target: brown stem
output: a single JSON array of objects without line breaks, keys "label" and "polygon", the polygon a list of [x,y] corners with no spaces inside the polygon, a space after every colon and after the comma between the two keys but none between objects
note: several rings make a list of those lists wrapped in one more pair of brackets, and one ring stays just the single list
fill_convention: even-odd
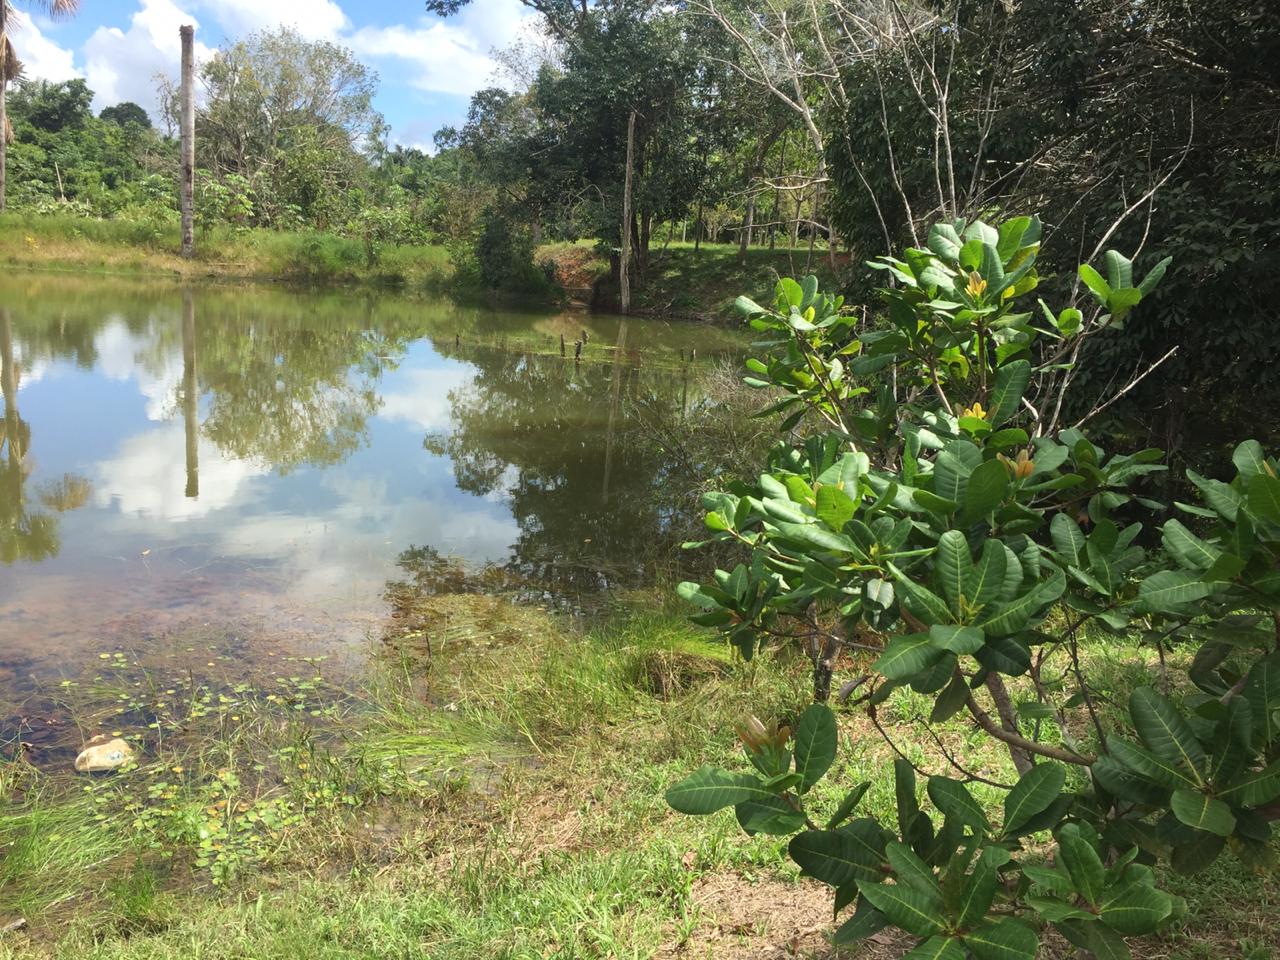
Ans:
[{"label": "brown stem", "polygon": [[[1006,686],[997,673],[989,672],[985,684],[996,707],[1003,729],[1010,734],[1020,737],[1017,722],[1017,714]],[[1011,742],[1005,741],[1010,743],[1010,753],[1017,771],[1021,775],[1029,771],[1033,765],[1032,757],[1023,749],[1017,747]]]},{"label": "brown stem", "polygon": [[966,705],[971,715],[981,728],[1003,742],[1027,754],[1034,754],[1051,759],[1083,766],[1091,766],[1096,758],[1086,754],[1080,754],[1050,745],[1029,740],[1016,733],[1009,732],[993,720],[970,693]]}]

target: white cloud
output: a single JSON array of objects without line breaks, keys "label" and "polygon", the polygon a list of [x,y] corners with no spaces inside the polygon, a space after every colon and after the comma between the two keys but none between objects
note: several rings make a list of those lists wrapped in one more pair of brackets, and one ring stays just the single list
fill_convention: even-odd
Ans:
[{"label": "white cloud", "polygon": [[492,55],[494,49],[506,46],[532,30],[536,19],[518,0],[476,0],[461,16],[446,22],[424,17],[415,25],[399,24],[387,27],[362,27],[345,39],[358,55],[403,61],[410,66],[412,85],[425,92],[467,96],[484,87],[495,83],[499,65]]},{"label": "white cloud", "polygon": [[223,27],[228,36],[238,38],[249,33],[281,26],[291,26],[304,36],[313,39],[335,39],[350,23],[341,6],[331,0],[220,0],[220,2],[202,4],[202,8]]},{"label": "white cloud", "polygon": [[72,51],[61,47],[45,36],[32,18],[19,13],[16,18],[16,27],[11,23],[12,40],[16,51],[25,68],[24,77],[60,83],[83,75],[74,66]]},{"label": "white cloud", "polygon": [[213,443],[201,438],[198,444],[199,497],[186,497],[186,468],[184,428],[182,422],[172,422],[127,439],[121,444],[116,457],[99,463],[94,472],[95,503],[102,508],[114,506],[125,516],[164,521],[180,521],[200,518],[241,501],[245,492],[244,485],[253,478],[268,473],[267,468],[244,461],[226,458]]},{"label": "white cloud", "polygon": [[381,418],[409,423],[425,431],[443,431],[452,426],[452,414],[449,393],[470,383],[474,378],[474,369],[460,365],[455,367],[409,371],[389,381],[382,391],[382,405],[379,412]]},{"label": "white cloud", "polygon": [[[158,103],[155,74],[177,75],[180,57],[179,27],[184,24],[199,25],[195,18],[169,0],[141,0],[140,8],[132,15],[128,29],[100,26],[89,38],[82,49],[89,86],[95,91],[95,109],[125,101],[137,102],[155,116]],[[197,61],[207,59],[212,53],[211,49],[197,40],[195,51]]]}]

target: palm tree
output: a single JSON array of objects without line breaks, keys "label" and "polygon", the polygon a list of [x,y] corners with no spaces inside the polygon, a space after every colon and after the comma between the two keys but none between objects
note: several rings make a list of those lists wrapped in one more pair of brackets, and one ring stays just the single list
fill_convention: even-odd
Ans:
[{"label": "palm tree", "polygon": [[[16,12],[10,0],[0,0],[0,214],[5,210],[6,182],[6,162],[7,148],[13,134],[8,120],[5,101],[7,84],[20,75],[22,66],[13,47],[9,33],[9,24],[14,22]],[[79,10],[79,0],[35,0],[34,5],[42,9],[51,17],[71,16]]]}]

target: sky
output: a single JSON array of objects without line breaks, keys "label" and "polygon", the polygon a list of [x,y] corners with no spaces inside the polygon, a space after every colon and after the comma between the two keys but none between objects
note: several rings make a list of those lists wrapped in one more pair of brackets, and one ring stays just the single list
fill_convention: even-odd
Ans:
[{"label": "sky", "polygon": [[179,25],[195,24],[197,63],[221,46],[254,31],[289,25],[311,38],[330,40],[351,48],[360,60],[377,71],[380,81],[376,104],[391,125],[393,142],[427,149],[437,128],[464,120],[470,94],[484,87],[504,84],[493,54],[534,33],[534,15],[517,0],[477,0],[447,21],[426,13],[421,0],[90,0],[83,0],[76,18],[49,21],[24,0],[16,0],[21,22],[11,36],[28,78],[58,82],[81,76],[95,92],[94,110],[123,101],[134,101],[156,115],[156,73],[178,76]]}]

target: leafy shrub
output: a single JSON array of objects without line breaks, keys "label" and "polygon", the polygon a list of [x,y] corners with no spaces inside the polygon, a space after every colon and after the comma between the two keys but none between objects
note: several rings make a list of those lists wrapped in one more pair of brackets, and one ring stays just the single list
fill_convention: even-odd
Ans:
[{"label": "leafy shrub", "polygon": [[[837,912],[854,907],[835,939],[853,942],[892,924],[922,941],[913,956],[947,960],[1033,957],[1045,925],[1096,956],[1127,957],[1123,936],[1154,932],[1180,912],[1179,901],[1158,889],[1151,865],[1164,859],[1183,872],[1203,869],[1226,848],[1256,867],[1271,863],[1270,824],[1280,797],[1280,481],[1276,462],[1253,440],[1237,446],[1230,483],[1188,474],[1203,502],[1179,505],[1154,534],[1137,518],[1165,509],[1136,489],[1141,478],[1163,470],[1161,451],[1109,452],[1060,418],[1082,344],[1102,331],[1116,331],[1160,282],[1167,260],[1138,282],[1126,257],[1110,250],[1103,274],[1086,264],[1078,272],[1087,303],[1025,311],[1021,300],[1038,286],[1039,221],[1023,216],[994,227],[981,222],[937,224],[924,248],[875,262],[892,280],[881,292],[887,323],[869,330],[812,279],[779,281],[772,309],[739,299],[764,352],[747,363],[750,385],[783,390],[784,427],[809,412],[827,425],[801,449],[779,446],[756,482],[737,482],[705,498],[710,542],[737,544],[750,558],[708,584],[682,583],[680,594],[704,609],[694,620],[718,628],[747,657],[773,636],[806,638],[813,658],[815,700],[792,732],[752,721],[739,732],[754,774],[704,768],[668,792],[672,807],[695,815],[733,806],[746,831],[794,836],[788,851],[804,872],[835,887]],[[931,723],[958,716],[1006,746],[1019,777],[1006,796],[1002,823],[992,823],[965,784],[979,778],[946,753],[956,777],[928,776],[932,815],[918,806],[913,768],[903,760],[896,768],[897,823],[852,818],[866,783],[818,821],[807,794],[832,766],[837,744],[835,716],[826,705],[838,656],[847,647],[873,648],[879,655],[856,703],[870,713],[900,686],[933,697]],[[1185,674],[1136,689],[1120,717],[1103,710],[1080,648],[1085,631],[1140,634],[1162,655],[1175,648],[1191,663]],[[1049,860],[1026,840],[1048,830],[1056,843]]]}]

